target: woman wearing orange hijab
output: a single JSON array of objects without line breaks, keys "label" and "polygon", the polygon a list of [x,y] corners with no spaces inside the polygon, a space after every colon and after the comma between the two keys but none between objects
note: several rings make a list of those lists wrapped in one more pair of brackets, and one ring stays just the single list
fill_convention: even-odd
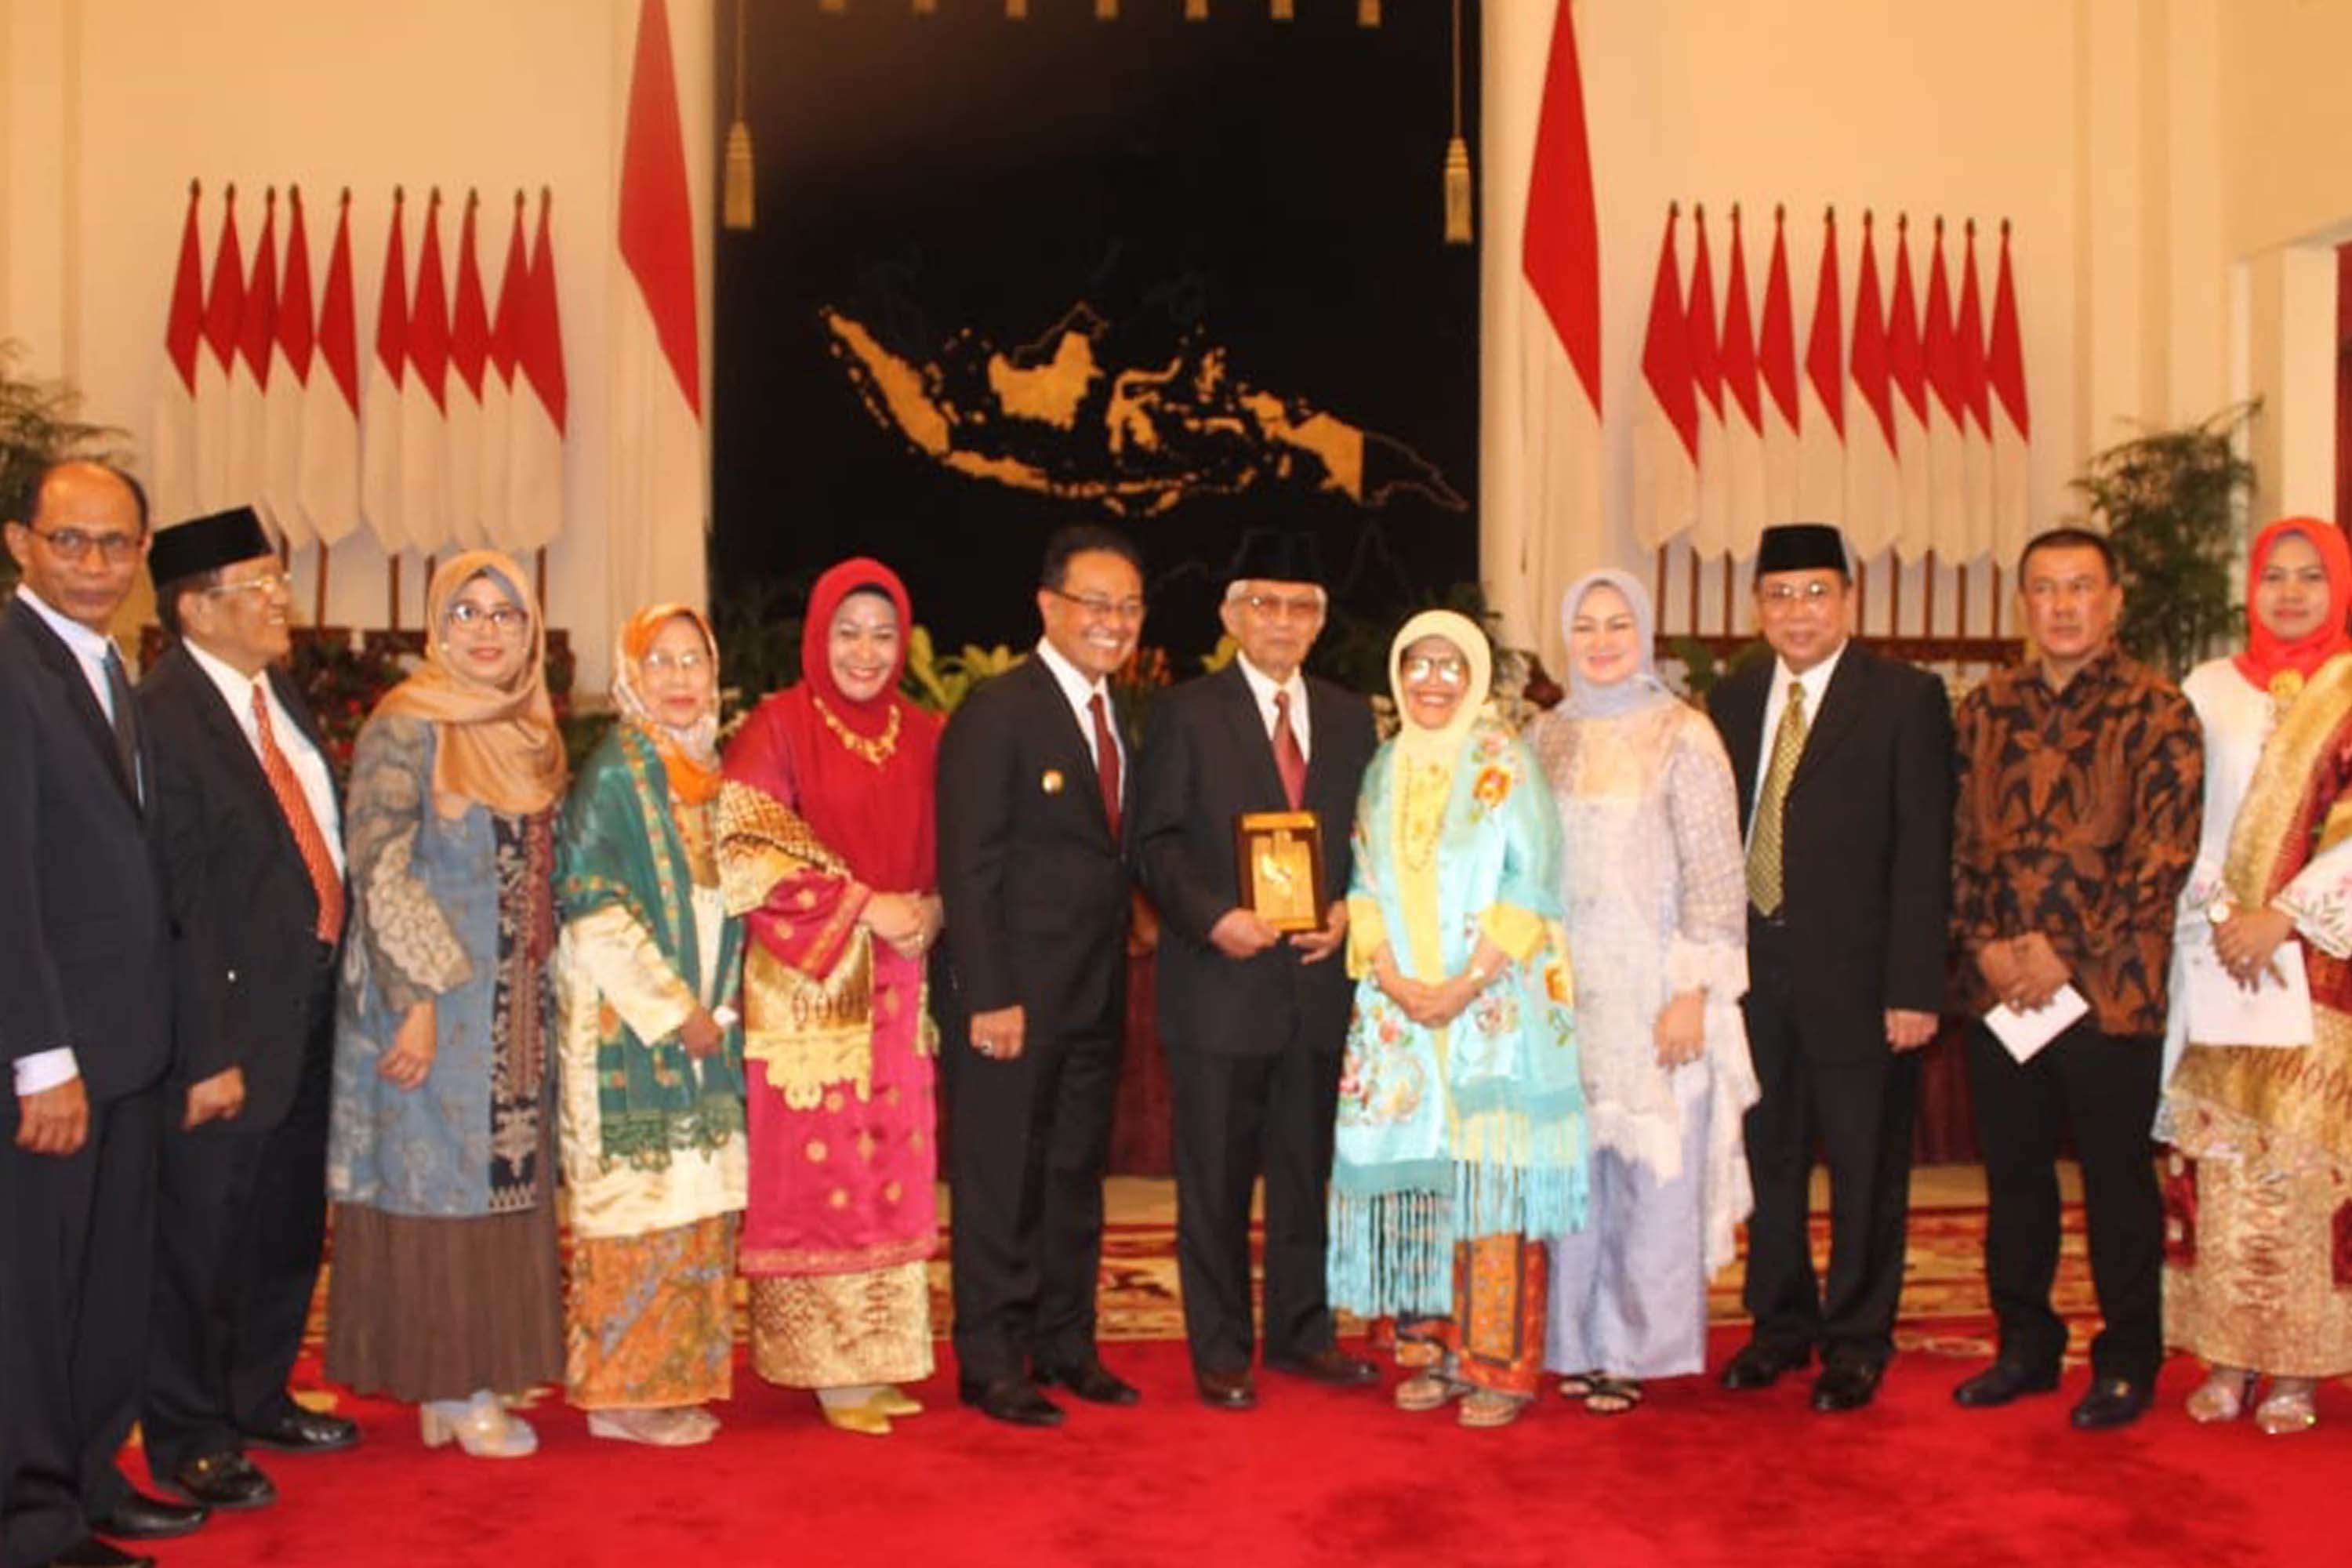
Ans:
[{"label": "woman wearing orange hijab", "polygon": [[[2198,711],[2207,744],[2200,856],[2182,900],[2168,1052],[2178,1055],[2159,1112],[2159,1135],[2168,1139],[2164,1313],[2168,1339],[2205,1359],[2210,1374],[2189,1397],[2188,1413],[2199,1422],[2229,1422],[2251,1409],[2262,1432],[2296,1434],[2315,1424],[2315,1384],[2352,1372],[2352,1312],[2345,1306],[2352,1263],[2345,1226],[2352,1173],[2352,1126],[2339,1092],[2352,1076],[2352,552],[2336,525],[2312,517],[2275,521],[2257,538],[2249,561],[2249,646],[2243,654],[2201,665],[2182,685]],[[2276,999],[2271,1011],[2292,1026],[2262,1040],[2232,1005],[2249,994]]]},{"label": "woman wearing orange hijab", "polygon": [[558,897],[563,926],[556,954],[563,1163],[572,1237],[567,1329],[570,1402],[587,1411],[591,1435],[667,1447],[706,1442],[719,1425],[704,1405],[731,1394],[734,1224],[745,1203],[746,1165],[740,995],[741,922],[726,915],[713,848],[712,807],[719,790],[716,648],[707,621],[689,606],[666,603],[641,611],[621,629],[613,689],[620,719],[586,763],[562,814]]},{"label": "woman wearing orange hijab", "polygon": [[359,1391],[419,1402],[425,1443],[460,1442],[470,1455],[506,1458],[531,1453],[536,1436],[499,1398],[561,1377],[563,1363],[553,1189],[548,964],[554,941],[554,819],[565,787],[565,758],[544,679],[545,632],[523,573],[505,556],[488,551],[460,553],[437,570],[428,591],[425,664],[381,701],[358,737],[345,819],[353,902],[339,1002],[328,1184],[335,1207],[327,1373]]}]

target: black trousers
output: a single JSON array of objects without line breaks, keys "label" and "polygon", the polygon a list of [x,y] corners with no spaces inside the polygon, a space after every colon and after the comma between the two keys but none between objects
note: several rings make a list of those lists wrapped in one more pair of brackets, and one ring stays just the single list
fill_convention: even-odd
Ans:
[{"label": "black trousers", "polygon": [[142,1426],[150,1471],[161,1484],[194,1460],[243,1450],[242,1431],[263,1426],[291,1410],[287,1383],[300,1343],[319,1270],[325,1218],[325,1164],[331,1080],[333,972],[322,964],[310,1005],[306,1058],[292,1105],[278,1126],[245,1129],[232,1119],[184,1132],[175,1120],[163,1134],[157,1246],[155,1304]]},{"label": "black trousers", "polygon": [[1294,1042],[1271,1056],[1219,1055],[1165,1042],[1173,1102],[1174,1164],[1178,1199],[1177,1257],[1188,1344],[1196,1370],[1227,1372],[1247,1369],[1253,1350],[1249,1221],[1253,1184],[1262,1170],[1265,1180],[1265,1341],[1269,1358],[1297,1360],[1328,1347],[1334,1333],[1327,1290],[1327,1186],[1332,1163],[1339,1054],[1309,1050]]},{"label": "black trousers", "polygon": [[163,1093],[152,1089],[90,1104],[90,1136],[78,1153],[62,1158],[27,1153],[15,1147],[18,1106],[13,1091],[0,1096],[0,1189],[12,1204],[12,1331],[0,1345],[0,1382],[8,1391],[0,1413],[10,1468],[0,1479],[0,1548],[9,1567],[45,1563],[89,1533],[89,1521],[121,1504],[129,1489],[114,1461],[138,1415],[145,1362]]},{"label": "black trousers", "polygon": [[2066,1327],[2049,1302],[2060,1250],[2061,1194],[2055,1168],[2062,1128],[2071,1132],[2081,1166],[2091,1268],[2104,1325],[2090,1346],[2095,1374],[2149,1385],[2164,1359],[2161,1321],[2163,1215],[2150,1131],[2160,1089],[2161,1043],[2159,1037],[2102,1035],[2085,1017],[2021,1065],[1981,1024],[1970,1031],[1969,1067],[1989,1194],[1986,1264],[1990,1296],[2000,1327],[2000,1355],[2038,1372],[2056,1372],[2067,1342]]},{"label": "black trousers", "polygon": [[1032,1368],[1083,1365],[1096,1359],[1096,1294],[1102,1241],[1104,1178],[1121,1051],[1122,977],[1106,1016],[1089,1029],[1041,1037],[1033,1026],[1021,1056],[1007,1061],[982,1058],[970,1045],[969,1022],[959,997],[938,1008],[942,1070],[950,1109],[950,1259],[955,1317],[952,1342],[961,1378],[974,1384],[1026,1375]]},{"label": "black trousers", "polygon": [[[1744,1121],[1746,1152],[1754,1194],[1743,1302],[1754,1320],[1757,1344],[1782,1352],[1818,1346],[1823,1361],[1882,1365],[1893,1354],[1893,1329],[1903,1281],[1912,1142],[1918,1095],[1918,1054],[1888,1050],[1882,1029],[1871,1042],[1823,1039],[1792,1005],[1786,931],[1750,915],[1750,989],[1742,1005],[1761,1094]],[[1831,1248],[1826,1281],[1814,1269],[1809,1235],[1810,1180],[1817,1140],[1830,1173]]]}]

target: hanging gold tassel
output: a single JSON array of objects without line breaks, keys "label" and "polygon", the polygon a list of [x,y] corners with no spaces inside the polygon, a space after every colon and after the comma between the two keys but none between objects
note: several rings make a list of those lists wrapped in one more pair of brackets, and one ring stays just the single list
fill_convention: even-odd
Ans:
[{"label": "hanging gold tassel", "polygon": [[1473,184],[1470,155],[1462,127],[1461,96],[1462,89],[1461,0],[1453,0],[1453,132],[1446,146],[1444,162],[1444,242],[1450,245],[1470,245],[1474,240]]},{"label": "hanging gold tassel", "polygon": [[1116,20],[1118,15],[1118,0],[1095,0],[1094,15],[1097,20]]},{"label": "hanging gold tassel", "polygon": [[1208,20],[1208,0],[1185,0],[1184,18],[1188,21],[1196,22]]},{"label": "hanging gold tassel", "polygon": [[723,163],[722,226],[728,230],[747,231],[755,227],[756,176],[752,142],[745,115],[746,47],[745,11],[750,0],[737,0],[737,23],[735,47],[736,80],[734,115],[727,134]]},{"label": "hanging gold tassel", "polygon": [[1379,27],[1381,24],[1381,0],[1359,0],[1358,10],[1358,21],[1360,27]]},{"label": "hanging gold tassel", "polygon": [[1295,19],[1295,0],[1270,0],[1270,12],[1272,20],[1279,22],[1287,22]]},{"label": "hanging gold tassel", "polygon": [[1026,20],[1029,15],[1028,0],[1005,0],[1005,13],[1008,20]]}]

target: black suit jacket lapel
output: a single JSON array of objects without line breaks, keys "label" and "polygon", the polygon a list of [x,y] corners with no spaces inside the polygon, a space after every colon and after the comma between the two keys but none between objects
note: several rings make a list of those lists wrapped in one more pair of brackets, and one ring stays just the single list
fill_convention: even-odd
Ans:
[{"label": "black suit jacket lapel", "polygon": [[1855,728],[1868,709],[1868,688],[1872,683],[1871,656],[1849,643],[1832,675],[1789,787],[1793,794]]},{"label": "black suit jacket lapel", "polygon": [[189,689],[179,699],[193,704],[225,770],[253,797],[257,806],[275,826],[276,834],[299,859],[299,848],[254,746],[218,686],[184,651],[176,650],[167,657],[181,661],[173,672],[174,684]]},{"label": "black suit jacket lapel", "polygon": [[1759,677],[1742,672],[1729,677],[1723,709],[1723,739],[1733,763],[1743,825],[1753,809],[1763,717],[1779,665],[1776,658],[1765,664]]},{"label": "black suit jacket lapel", "polygon": [[[64,700],[79,720],[88,738],[97,748],[133,812],[141,810],[136,783],[125,774],[114,738],[114,732],[74,652],[28,606],[12,597],[8,607],[37,655],[63,689]],[[146,750],[145,725],[139,728],[142,756]],[[153,771],[151,761],[145,768],[152,778]]]},{"label": "black suit jacket lapel", "polygon": [[[1256,697],[1236,659],[1216,678],[1223,684],[1221,702],[1235,757],[1256,776],[1249,794],[1253,798],[1287,803],[1262,712],[1256,706]],[[1313,763],[1309,763],[1309,783],[1311,787]]]},{"label": "black suit jacket lapel", "polygon": [[[1108,837],[1109,826],[1102,806],[1100,780],[1094,763],[1092,737],[1082,726],[1078,714],[1071,706],[1057,677],[1045,663],[1042,655],[1034,654],[1014,673],[1029,670],[1031,700],[1049,745],[1064,753],[1066,776],[1074,784],[1083,780],[1083,791],[1098,823]],[[1126,802],[1129,769],[1121,769],[1122,807]],[[1117,723],[1115,712],[1109,721]]]}]

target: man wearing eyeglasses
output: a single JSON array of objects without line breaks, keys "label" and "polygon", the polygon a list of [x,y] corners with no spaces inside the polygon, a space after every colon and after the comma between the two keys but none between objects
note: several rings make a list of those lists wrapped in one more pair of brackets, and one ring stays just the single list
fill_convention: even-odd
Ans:
[{"label": "man wearing eyeglasses", "polygon": [[[1200,1397],[1213,1407],[1239,1410],[1255,1405],[1249,1230],[1253,1183],[1265,1175],[1265,1343],[1268,1368],[1344,1387],[1376,1381],[1373,1366],[1338,1349],[1326,1288],[1326,1198],[1350,984],[1336,952],[1345,937],[1350,834],[1360,781],[1378,742],[1368,702],[1301,669],[1325,618],[1325,592],[1302,541],[1259,535],[1242,552],[1220,613],[1238,652],[1225,668],[1160,697],[1138,770],[1135,838],[1139,871],[1160,911],[1157,1011],[1173,1094],[1178,1260],[1187,1335]],[[1307,895],[1321,923],[1313,930],[1279,931],[1241,890],[1236,842],[1239,818],[1250,814],[1312,812],[1319,826],[1321,884]]]},{"label": "man wearing eyeglasses", "polygon": [[331,1067],[334,969],[347,899],[335,785],[310,710],[280,663],[290,651],[289,584],[270,539],[254,510],[242,507],[159,530],[148,559],[161,622],[175,639],[141,685],[156,755],[156,805],[167,854],[175,918],[175,1057],[163,1144],[155,1311],[142,1428],[147,1462],[157,1485],[216,1509],[253,1509],[275,1500],[274,1483],[246,1457],[248,1445],[302,1453],[344,1447],[358,1438],[350,1420],[304,1411],[287,1392],[318,1273],[325,1215],[323,1178]]},{"label": "man wearing eyeglasses", "polygon": [[1108,681],[1133,654],[1144,616],[1140,557],[1130,541],[1108,528],[1076,524],[1048,542],[1036,599],[1045,632],[1032,658],[971,692],[945,730],[938,766],[939,869],[945,917],[943,984],[936,986],[950,1124],[951,1251],[961,1398],[995,1419],[1021,1426],[1058,1426],[1065,1413],[1038,1385],[1057,1384],[1089,1404],[1132,1405],[1138,1392],[1102,1365],[1096,1344],[1095,1291],[1103,1229],[1102,1184],[1120,1054],[1130,889],[1123,847],[1129,762]]},{"label": "man wearing eyeglasses", "polygon": [[[1815,1411],[1845,1412],[1871,1403],[1893,1350],[1892,1331],[1902,1283],[1918,1050],[1934,1037],[1945,989],[1954,753],[1949,702],[1942,681],[1852,643],[1853,601],[1843,534],[1828,524],[1790,524],[1765,530],[1755,567],[1755,609],[1772,659],[1753,661],[1714,687],[1707,706],[1733,761],[1744,814],[1748,861],[1749,990],[1742,1005],[1762,1097],[1745,1117],[1745,1150],[1754,1192],[1743,1302],[1755,1321],[1751,1338],[1721,1373],[1727,1389],[1760,1390],[1819,1355],[1823,1367],[1810,1394]],[[1810,1175],[1816,1142],[1826,1151],[1831,1189],[1831,1258],[1826,1281],[1816,1278],[1808,1237]]]},{"label": "man wearing eyeglasses", "polygon": [[12,1250],[0,1260],[8,1320],[0,1337],[0,1544],[7,1563],[113,1564],[144,1562],[101,1539],[172,1536],[197,1527],[205,1511],[135,1493],[113,1462],[138,1414],[147,1341],[163,1080],[171,1058],[170,915],[156,825],[154,754],[110,630],[150,543],[144,496],[125,474],[96,462],[52,464],[23,504],[4,497],[5,545],[23,575],[0,623],[0,1057],[10,1060],[14,1092],[0,1094],[0,1202]]}]

